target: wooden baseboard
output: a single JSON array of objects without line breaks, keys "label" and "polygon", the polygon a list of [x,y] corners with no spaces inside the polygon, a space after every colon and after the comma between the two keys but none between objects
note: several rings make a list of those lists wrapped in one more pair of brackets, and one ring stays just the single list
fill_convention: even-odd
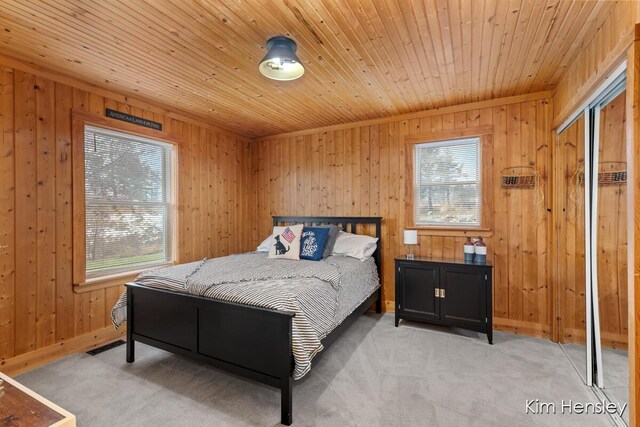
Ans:
[{"label": "wooden baseboard", "polygon": [[523,321],[508,319],[494,317],[493,322],[494,329],[496,330],[535,337],[550,339],[551,333],[551,326],[542,324]]},{"label": "wooden baseboard", "polygon": [[109,326],[93,332],[73,338],[67,341],[63,341],[56,344],[10,358],[0,360],[0,370],[11,377],[75,353],[87,351],[122,338],[126,333],[126,327],[122,327],[119,331],[115,331],[113,327]]},{"label": "wooden baseboard", "polygon": [[[84,335],[24,354],[7,359],[0,360],[0,370],[11,377],[75,353],[87,351],[120,339],[126,334],[126,328],[116,331],[110,326],[88,334]],[[508,319],[494,318],[494,326],[496,330],[536,337],[545,338],[550,338],[550,326]],[[395,301],[384,301],[384,312],[395,313]]]},{"label": "wooden baseboard", "polygon": [[383,307],[383,311],[386,313],[395,313],[395,301],[384,301]]},{"label": "wooden baseboard", "polygon": [[[501,331],[541,338],[545,338],[550,339],[551,335],[551,329],[549,325],[545,325],[529,322],[507,319],[494,317],[493,322],[494,329]],[[384,312],[389,313],[395,313],[395,301],[384,301]]]},{"label": "wooden baseboard", "polygon": [[[603,348],[628,350],[628,334],[623,334],[608,332],[601,332],[601,344]],[[585,341],[585,331],[578,329],[570,329],[568,328],[563,331],[563,343],[574,343],[584,345]]]}]

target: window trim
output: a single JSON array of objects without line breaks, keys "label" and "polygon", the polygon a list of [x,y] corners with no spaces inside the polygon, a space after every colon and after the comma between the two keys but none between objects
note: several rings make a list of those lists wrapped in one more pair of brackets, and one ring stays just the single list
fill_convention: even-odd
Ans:
[{"label": "window trim", "polygon": [[[447,235],[457,234],[466,235],[472,232],[490,232],[493,227],[493,177],[492,168],[484,166],[493,162],[493,125],[482,126],[448,131],[439,131],[407,136],[405,140],[406,149],[405,154],[407,173],[405,180],[405,199],[406,203],[405,216],[405,228],[409,229],[426,230],[437,232],[448,232]],[[479,138],[480,142],[480,175],[479,179],[480,183],[481,209],[479,226],[469,226],[465,225],[457,227],[450,224],[442,225],[417,225],[414,218],[415,210],[415,184],[414,186],[416,146],[420,144],[442,142],[468,138]]]},{"label": "window trim", "polygon": [[93,277],[87,280],[86,269],[86,212],[85,187],[84,134],[86,125],[128,134],[137,137],[153,139],[173,146],[171,181],[172,204],[175,209],[175,220],[173,226],[173,237],[172,248],[175,262],[180,256],[178,243],[179,239],[178,233],[180,220],[179,207],[178,179],[180,175],[178,169],[178,158],[180,154],[180,147],[184,146],[184,141],[181,136],[162,131],[154,130],[79,110],[72,110],[72,202],[73,222],[72,226],[73,242],[73,281],[74,287],[93,286],[103,283],[110,283],[120,277],[125,278],[130,277],[139,267],[131,271],[126,271],[115,274]]}]

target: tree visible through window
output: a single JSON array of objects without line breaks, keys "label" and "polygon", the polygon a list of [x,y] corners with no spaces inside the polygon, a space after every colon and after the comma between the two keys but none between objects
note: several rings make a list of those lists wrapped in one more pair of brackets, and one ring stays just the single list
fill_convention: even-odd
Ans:
[{"label": "tree visible through window", "polygon": [[419,226],[449,226],[472,227],[480,226],[481,218],[480,204],[481,200],[480,165],[480,138],[466,138],[455,140],[418,144],[415,147],[414,223]]},{"label": "tree visible through window", "polygon": [[88,278],[136,270],[154,265],[169,263],[173,261],[172,246],[174,217],[171,186],[172,145],[119,132],[89,126],[85,126],[85,194],[86,216],[86,269]]}]

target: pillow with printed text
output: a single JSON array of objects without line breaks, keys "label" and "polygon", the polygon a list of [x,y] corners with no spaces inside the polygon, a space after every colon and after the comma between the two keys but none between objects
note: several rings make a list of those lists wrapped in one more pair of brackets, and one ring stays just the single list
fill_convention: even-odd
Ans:
[{"label": "pillow with printed text", "polygon": [[330,229],[328,228],[314,227],[304,227],[302,233],[300,252],[300,258],[303,259],[317,261],[322,259],[324,250],[328,240]]}]

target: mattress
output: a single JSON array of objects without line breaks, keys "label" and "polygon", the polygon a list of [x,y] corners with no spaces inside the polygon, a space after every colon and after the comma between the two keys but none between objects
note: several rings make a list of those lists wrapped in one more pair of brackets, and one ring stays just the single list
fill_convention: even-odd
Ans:
[{"label": "mattress", "polygon": [[[361,304],[379,288],[379,279],[374,261],[371,257],[363,262],[349,257],[333,257],[320,261],[291,261],[268,258],[266,253],[252,252],[151,270],[140,275],[134,282],[142,285],[220,300],[273,309],[289,311],[296,313],[292,321],[292,347],[295,361],[294,378],[299,379],[310,370],[313,357],[323,348],[321,341]],[[112,319],[116,328],[126,321],[126,292],[112,309]]]},{"label": "mattress", "polygon": [[376,266],[373,258],[369,258],[364,261],[349,257],[329,257],[326,261],[336,264],[341,270],[341,275],[342,285],[338,296],[335,322],[331,330],[335,329],[339,324],[368,298],[381,287]]}]

